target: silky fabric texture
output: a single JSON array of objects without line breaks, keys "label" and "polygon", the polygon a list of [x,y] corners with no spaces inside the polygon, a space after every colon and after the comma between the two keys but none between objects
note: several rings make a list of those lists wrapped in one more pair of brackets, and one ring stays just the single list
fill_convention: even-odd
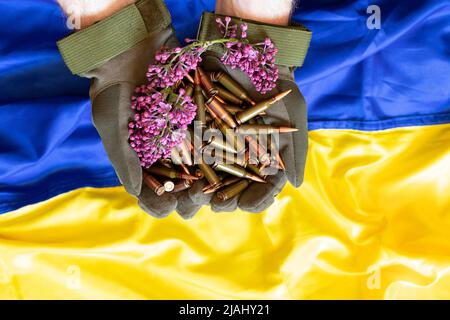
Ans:
[{"label": "silky fabric texture", "polygon": [[[450,84],[447,77],[450,72],[449,30],[450,12],[449,1],[430,1],[390,0],[376,1],[300,0],[292,20],[300,21],[313,31],[314,36],[304,65],[296,71],[296,80],[308,105],[309,129],[338,128],[365,130],[378,130],[403,126],[450,123]],[[66,26],[66,20],[56,1],[42,0],[0,1],[0,137],[0,214],[26,205],[45,200],[64,192],[87,186],[98,187],[118,186],[119,182],[91,121],[91,110],[88,95],[89,81],[72,75],[65,66],[57,50],[56,42],[71,32]],[[214,10],[214,0],[190,0],[186,1],[166,0],[179,40],[195,37],[201,12]],[[369,5],[378,5],[381,10],[381,30],[369,30],[365,24],[370,15],[366,12]],[[434,152],[428,148],[423,152]]]},{"label": "silky fabric texture", "polygon": [[25,208],[0,216],[0,298],[49,299],[87,298],[94,299],[177,299],[181,298],[194,299],[363,299],[450,298],[450,241],[448,235],[450,224],[450,152],[448,145],[450,138],[450,125],[393,129],[381,132],[357,132],[349,130],[321,130],[310,132],[305,180],[301,188],[285,187],[269,210],[260,215],[237,212],[230,214],[212,212],[204,207],[193,220],[185,221],[175,214],[161,220],[150,217],[140,210],[135,201],[122,187],[98,189],[83,188]]}]

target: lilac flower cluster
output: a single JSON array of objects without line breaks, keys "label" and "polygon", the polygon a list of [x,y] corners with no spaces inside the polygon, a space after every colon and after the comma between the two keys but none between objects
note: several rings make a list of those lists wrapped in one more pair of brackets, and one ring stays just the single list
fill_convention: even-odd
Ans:
[{"label": "lilac flower cluster", "polygon": [[154,91],[151,86],[146,85],[136,88],[136,95],[132,97],[132,101],[131,108],[136,112],[133,121],[129,122],[130,145],[137,154],[140,160],[142,167],[148,168],[160,158],[166,158],[170,157],[172,148],[179,144],[185,137],[187,127],[193,120],[195,116],[197,107],[193,102],[191,97],[185,95],[184,89],[179,89],[177,99],[172,104],[168,103],[166,98],[162,92]]},{"label": "lilac flower cluster", "polygon": [[[224,38],[210,41],[201,42],[189,40],[190,44],[182,48],[181,47],[171,48],[163,47],[155,54],[155,63],[148,67],[147,74],[148,84],[138,87],[135,94],[132,98],[131,108],[135,113],[134,118],[129,124],[130,144],[137,154],[143,167],[148,168],[160,158],[170,157],[172,148],[176,146],[184,139],[187,127],[194,119],[197,106],[193,103],[192,98],[186,95],[184,89],[179,89],[177,99],[169,99],[173,94],[175,86],[188,75],[190,71],[194,70],[202,60],[201,56],[211,45],[222,44],[227,50],[221,61],[233,68],[239,68],[249,76],[258,91],[264,94],[272,90],[278,78],[278,70],[275,64],[275,57],[277,50],[268,37],[263,43],[250,44],[247,38],[247,24],[241,24],[239,29],[237,25],[231,23],[231,18],[227,17],[222,20],[218,18],[217,23]],[[236,37],[240,28],[240,40]]]},{"label": "lilac flower cluster", "polygon": [[163,47],[156,53],[155,58],[156,63],[149,66],[146,76],[147,76],[150,86],[154,88],[166,88],[171,86],[181,80],[192,70],[196,69],[197,65],[201,62],[201,54],[206,50],[202,47],[187,47],[183,48],[177,47],[172,49]]},{"label": "lilac flower cluster", "polygon": [[[264,42],[254,44],[250,44],[247,39],[247,24],[244,23],[240,25],[241,36],[240,34],[241,41],[229,41],[224,44],[225,52],[221,59],[224,64],[228,65],[233,69],[238,68],[247,74],[258,91],[264,94],[270,91],[276,86],[276,82],[278,78],[278,69],[275,63],[275,57],[277,53],[277,49],[269,38],[265,38]],[[222,21],[219,17],[216,21],[220,31],[225,38],[231,35],[236,37],[237,30],[237,26],[231,23],[231,17],[225,17]]]}]

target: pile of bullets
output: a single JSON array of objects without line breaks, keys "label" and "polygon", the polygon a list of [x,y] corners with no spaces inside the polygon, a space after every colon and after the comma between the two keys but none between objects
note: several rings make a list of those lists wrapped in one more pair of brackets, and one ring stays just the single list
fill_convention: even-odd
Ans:
[{"label": "pile of bullets", "polygon": [[[252,183],[266,183],[267,168],[274,167],[278,170],[285,170],[285,165],[278,151],[276,140],[272,138],[272,134],[296,132],[297,128],[272,126],[264,123],[263,119],[265,112],[269,107],[289,94],[290,90],[278,94],[268,99],[258,102],[253,101],[243,87],[227,74],[222,71],[207,73],[200,68],[196,69],[194,78],[189,75],[176,86],[184,86],[185,94],[194,98],[197,109],[196,119],[189,129],[189,136],[177,147],[173,150],[171,159],[163,159],[148,169],[144,169],[144,183],[159,196],[166,192],[174,193],[189,189],[195,180],[206,179],[207,184],[202,191],[207,194],[215,193],[218,199],[223,201],[233,198],[242,192]],[[220,132],[221,139],[213,135],[206,141],[202,140],[205,130],[214,130]],[[194,123],[196,128],[201,130],[194,130]],[[256,132],[256,136],[251,135]],[[263,139],[265,144],[261,143]]]}]

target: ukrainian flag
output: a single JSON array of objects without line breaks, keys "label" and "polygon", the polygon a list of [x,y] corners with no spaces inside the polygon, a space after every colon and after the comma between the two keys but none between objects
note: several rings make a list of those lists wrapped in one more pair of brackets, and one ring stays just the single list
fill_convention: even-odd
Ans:
[{"label": "ukrainian flag", "polygon": [[[286,187],[269,210],[259,215],[240,212],[218,214],[205,207],[191,221],[184,221],[174,213],[169,218],[158,220],[145,214],[119,184],[91,121],[87,80],[72,76],[63,63],[54,43],[69,33],[65,19],[56,2],[47,0],[0,1],[0,206],[0,298],[7,299],[180,299],[367,299],[450,298],[450,1],[377,0],[373,1],[301,0],[294,17],[313,31],[313,41],[304,66],[296,72],[298,84],[309,105],[309,146],[305,180],[301,188]],[[167,0],[180,39],[194,36],[201,11],[214,9],[214,1],[181,1]]]}]

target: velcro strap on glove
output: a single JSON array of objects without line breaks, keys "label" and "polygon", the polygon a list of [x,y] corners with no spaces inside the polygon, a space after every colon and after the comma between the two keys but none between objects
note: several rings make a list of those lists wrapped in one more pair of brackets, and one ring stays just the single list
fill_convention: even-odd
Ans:
[{"label": "velcro strap on glove", "polygon": [[131,48],[146,38],[152,33],[161,31],[166,28],[171,24],[171,18],[163,0],[141,0],[133,4],[128,6],[111,16],[87,28],[74,33],[56,43],[66,64],[73,74],[84,74],[96,68],[115,57]]},{"label": "velcro strap on glove", "polygon": [[[245,23],[248,25],[247,38],[252,42],[261,42],[268,36],[274,43],[278,50],[276,61],[277,64],[289,67],[298,67],[302,66],[308,50],[312,36],[312,32],[302,25],[297,23],[287,26],[280,26],[242,19],[235,17],[231,17],[233,22],[237,24]],[[226,16],[205,12],[202,16],[198,32],[198,40],[203,41],[211,40],[223,38],[217,26],[216,18],[223,18]],[[215,51],[218,50],[216,46]]]}]

